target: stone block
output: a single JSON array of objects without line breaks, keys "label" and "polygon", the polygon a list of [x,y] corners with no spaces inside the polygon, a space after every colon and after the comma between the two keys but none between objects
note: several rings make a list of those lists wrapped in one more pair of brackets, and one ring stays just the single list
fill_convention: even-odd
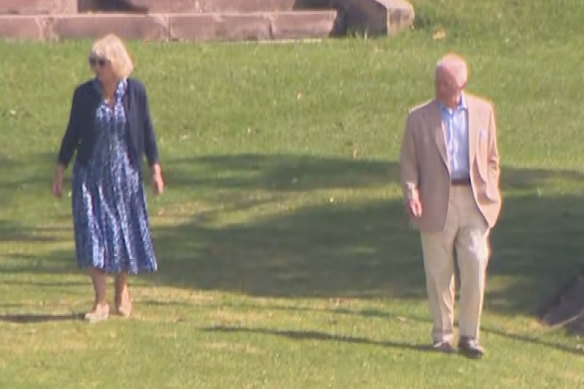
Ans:
[{"label": "stone block", "polygon": [[191,14],[189,15],[169,15],[169,21],[170,39],[175,40],[210,41],[231,41],[254,40],[266,40],[271,38],[270,29],[270,19],[263,14]]},{"label": "stone block", "polygon": [[216,16],[209,14],[191,14],[187,15],[169,15],[169,35],[171,40],[188,41],[193,41],[202,42],[216,40]]},{"label": "stone block", "polygon": [[203,12],[227,13],[232,12],[240,12],[244,13],[255,12],[276,12],[289,11],[294,10],[297,0],[204,0]]},{"label": "stone block", "polygon": [[345,9],[346,26],[348,30],[358,31],[371,35],[394,35],[400,31],[408,28],[413,24],[414,18],[414,10],[410,3],[404,0],[338,0],[344,3]]},{"label": "stone block", "polygon": [[44,19],[33,16],[12,16],[0,15],[0,38],[7,40],[14,40],[18,41],[23,40],[27,41],[32,40],[42,41],[44,38]]},{"label": "stone block", "polygon": [[334,31],[335,22],[337,15],[337,11],[297,11],[293,12],[286,12],[276,13],[271,16],[272,28],[272,39],[291,39],[314,38],[323,38],[331,36]]},{"label": "stone block", "polygon": [[217,28],[216,26],[217,37],[219,40],[228,41],[258,40],[267,40],[271,39],[270,22],[269,18],[262,14],[227,14],[223,15],[219,15],[217,19]]},{"label": "stone block", "polygon": [[68,15],[38,15],[34,16],[10,15],[0,16],[0,36],[7,39],[38,40],[96,39],[110,33],[115,33],[124,39],[139,40],[157,40],[161,41],[172,40],[195,41],[238,41],[284,39],[323,38],[330,36],[334,28],[336,15],[336,11],[290,11],[288,12],[223,14],[209,13],[179,14],[152,14],[146,15],[95,13]]},{"label": "stone block", "polygon": [[410,29],[413,25],[415,17],[415,12],[413,6],[408,2],[404,0],[383,0],[386,4],[387,14],[387,31],[388,35],[395,35],[401,31]]},{"label": "stone block", "polygon": [[78,12],[78,0],[0,0],[0,14],[32,15],[45,14],[69,14]]},{"label": "stone block", "polygon": [[49,23],[47,36],[53,39],[62,40],[69,39],[98,38],[110,33],[114,33],[124,39],[137,40],[168,40],[167,27],[168,22],[166,17],[162,15],[148,15],[108,14],[88,14],[90,15],[60,16],[49,18]]},{"label": "stone block", "polygon": [[261,12],[289,11],[294,9],[298,0],[132,0],[133,4],[148,7],[150,13],[238,13]]}]

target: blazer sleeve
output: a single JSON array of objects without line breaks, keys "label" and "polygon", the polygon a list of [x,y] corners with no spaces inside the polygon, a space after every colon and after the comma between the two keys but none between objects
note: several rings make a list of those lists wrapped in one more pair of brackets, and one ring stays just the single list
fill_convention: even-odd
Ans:
[{"label": "blazer sleeve", "polygon": [[58,155],[58,162],[66,167],[67,167],[79,143],[80,137],[80,126],[82,111],[81,113],[82,105],[80,88],[78,87],[73,94],[72,103],[68,124],[64,135],[62,139],[60,149]]},{"label": "blazer sleeve", "polygon": [[489,179],[494,185],[497,189],[499,187],[500,169],[500,164],[499,153],[497,143],[496,126],[495,119],[495,115],[493,107],[491,106],[488,131],[489,136],[488,141],[488,160],[487,162]]},{"label": "blazer sleeve", "polygon": [[415,128],[414,115],[410,112],[407,118],[404,133],[400,155],[400,178],[405,202],[419,198],[418,189],[419,173],[414,130]]},{"label": "blazer sleeve", "polygon": [[155,132],[154,131],[150,114],[148,99],[147,94],[144,87],[142,98],[143,111],[143,115],[144,147],[144,151],[149,165],[151,166],[159,162],[159,158]]}]

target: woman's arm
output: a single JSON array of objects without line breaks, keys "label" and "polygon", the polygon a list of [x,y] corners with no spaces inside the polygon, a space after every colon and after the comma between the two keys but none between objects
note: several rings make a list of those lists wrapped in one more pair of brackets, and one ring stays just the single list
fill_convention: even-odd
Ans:
[{"label": "woman's arm", "polygon": [[143,121],[144,141],[144,152],[148,161],[148,164],[152,167],[159,162],[159,158],[157,145],[155,132],[154,131],[150,114],[148,99],[147,94],[145,88],[143,89],[142,104]]},{"label": "woman's arm", "polygon": [[81,101],[80,88],[77,88],[74,93],[71,108],[69,120],[66,131],[62,140],[60,149],[58,155],[58,163],[66,168],[68,165],[72,157],[79,142],[80,135],[81,107]]},{"label": "woman's arm", "polygon": [[64,179],[65,166],[60,163],[58,163],[55,172],[52,188],[52,192],[55,197],[60,198],[62,194],[63,183]]},{"label": "woman's arm", "polygon": [[162,170],[159,158],[155,132],[154,131],[150,114],[147,94],[145,88],[142,91],[142,102],[144,146],[144,150],[148,163],[151,168],[151,181],[153,193],[157,195],[164,193],[164,180],[162,174]]},{"label": "woman's arm", "polygon": [[156,195],[162,194],[164,191],[165,186],[164,181],[162,174],[162,169],[159,161],[151,166],[151,171],[152,175],[151,180],[153,193]]}]

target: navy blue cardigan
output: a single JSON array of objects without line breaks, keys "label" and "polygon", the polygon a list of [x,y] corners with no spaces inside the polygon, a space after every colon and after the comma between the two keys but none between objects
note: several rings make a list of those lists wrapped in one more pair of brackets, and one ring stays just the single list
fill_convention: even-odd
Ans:
[{"label": "navy blue cardigan", "polygon": [[[76,159],[78,163],[87,164],[93,152],[99,129],[95,124],[95,113],[102,100],[101,94],[93,84],[94,80],[90,80],[77,87],[74,93],[69,121],[58,156],[58,162],[66,167],[69,163],[75,151],[77,151]],[[127,90],[122,100],[127,120],[127,140],[131,163],[139,170],[142,157],[145,153],[150,167],[159,161],[155,135],[150,116],[147,97],[144,85],[136,79],[128,78]]]}]

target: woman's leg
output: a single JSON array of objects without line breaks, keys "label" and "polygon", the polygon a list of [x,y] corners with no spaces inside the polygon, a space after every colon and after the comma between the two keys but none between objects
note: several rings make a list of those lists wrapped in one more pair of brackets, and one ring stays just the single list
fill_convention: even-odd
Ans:
[{"label": "woman's leg", "polygon": [[129,317],[131,313],[132,307],[131,299],[129,290],[128,281],[128,272],[120,272],[115,278],[115,299],[116,309],[117,313],[125,317]]},{"label": "woman's leg", "polygon": [[106,300],[106,274],[99,269],[90,266],[89,273],[94,287],[95,297],[94,307],[91,312],[90,312],[85,315],[85,319],[91,322],[98,322],[107,319],[109,315],[109,307]]}]

